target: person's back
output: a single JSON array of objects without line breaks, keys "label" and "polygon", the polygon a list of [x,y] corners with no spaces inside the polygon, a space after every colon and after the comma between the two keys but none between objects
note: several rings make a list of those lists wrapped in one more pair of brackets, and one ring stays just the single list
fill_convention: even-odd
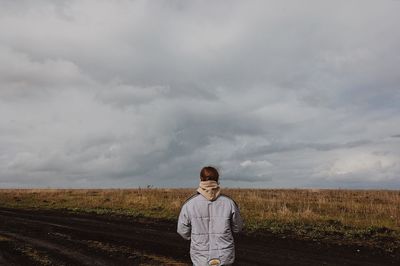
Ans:
[{"label": "person's back", "polygon": [[184,239],[191,240],[190,253],[192,261],[196,266],[211,265],[228,265],[234,263],[235,255],[234,241],[232,233],[238,233],[242,228],[242,221],[238,207],[234,201],[227,196],[220,194],[220,189],[217,181],[208,179],[204,169],[210,170],[213,178],[218,180],[218,173],[215,168],[209,167],[204,167],[201,173],[202,180],[207,179],[206,181],[201,181],[198,193],[186,201],[182,207],[179,217],[177,231]]}]

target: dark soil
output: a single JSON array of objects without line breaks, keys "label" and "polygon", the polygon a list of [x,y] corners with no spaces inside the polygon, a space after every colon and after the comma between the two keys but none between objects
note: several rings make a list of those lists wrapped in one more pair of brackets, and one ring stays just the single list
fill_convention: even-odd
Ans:
[{"label": "dark soil", "polygon": [[[189,248],[189,242],[183,240],[176,232],[176,226],[174,222],[130,218],[125,216],[111,216],[60,211],[28,210],[0,208],[0,265],[190,265]],[[384,252],[361,246],[351,246],[292,239],[265,233],[267,234],[249,235],[242,234],[236,237],[236,265],[374,265],[400,265],[400,254],[388,254]]]}]

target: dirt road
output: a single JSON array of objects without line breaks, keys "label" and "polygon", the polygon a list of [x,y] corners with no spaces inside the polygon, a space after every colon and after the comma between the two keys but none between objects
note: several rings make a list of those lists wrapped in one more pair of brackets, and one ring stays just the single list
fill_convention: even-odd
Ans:
[{"label": "dirt road", "polygon": [[[190,265],[190,259],[188,255],[189,243],[181,239],[175,232],[175,224],[167,222],[157,222],[134,220],[126,217],[85,214],[75,214],[59,211],[37,211],[0,208],[0,265]],[[393,257],[383,254],[376,254],[372,251],[362,247],[334,246],[313,242],[300,241],[272,236],[257,237],[242,235],[236,238],[237,248],[237,260],[236,265],[375,265],[400,265],[399,257]]]}]

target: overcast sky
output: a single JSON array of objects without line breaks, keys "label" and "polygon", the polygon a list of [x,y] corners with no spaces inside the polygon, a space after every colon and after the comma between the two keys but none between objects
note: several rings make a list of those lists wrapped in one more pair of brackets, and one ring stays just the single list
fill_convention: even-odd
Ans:
[{"label": "overcast sky", "polygon": [[0,187],[134,187],[150,185],[157,187],[196,187],[201,166],[212,164],[220,169],[222,186],[245,187],[400,188],[400,1],[389,0],[281,1],[69,1],[25,1],[1,0],[0,5]]}]

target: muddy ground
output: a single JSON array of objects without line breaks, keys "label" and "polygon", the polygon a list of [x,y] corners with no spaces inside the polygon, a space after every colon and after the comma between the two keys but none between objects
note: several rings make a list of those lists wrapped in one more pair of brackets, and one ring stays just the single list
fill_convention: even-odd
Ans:
[{"label": "muddy ground", "polygon": [[[180,238],[175,231],[176,227],[174,223],[163,221],[138,220],[126,217],[89,214],[78,214],[61,211],[41,211],[0,208],[0,265],[190,265],[189,248],[189,243]],[[331,245],[310,241],[301,241],[269,235],[258,237],[246,235],[236,236],[237,252],[237,260],[235,265],[364,265],[400,265],[400,255],[387,254],[360,246]]]}]

